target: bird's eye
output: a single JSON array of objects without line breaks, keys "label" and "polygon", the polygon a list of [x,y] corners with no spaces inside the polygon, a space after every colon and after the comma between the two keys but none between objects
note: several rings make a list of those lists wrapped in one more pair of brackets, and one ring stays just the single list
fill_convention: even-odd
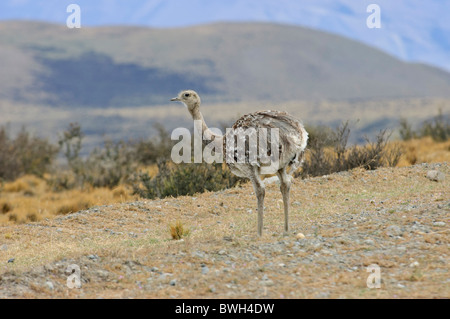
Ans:
[{"label": "bird's eye", "polygon": [[190,95],[190,93],[185,93],[184,95],[185,97],[189,97]]}]

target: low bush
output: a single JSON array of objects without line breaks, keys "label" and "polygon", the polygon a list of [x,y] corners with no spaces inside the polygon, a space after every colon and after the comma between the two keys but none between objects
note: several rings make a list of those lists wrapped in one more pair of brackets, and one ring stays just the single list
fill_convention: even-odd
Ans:
[{"label": "low bush", "polygon": [[158,132],[158,136],[148,140],[141,140],[135,143],[136,152],[137,156],[136,158],[139,163],[143,165],[149,165],[156,164],[159,159],[163,158],[167,158],[171,155],[171,150],[175,142],[171,140],[171,137],[169,133],[161,124],[157,123],[156,122],[155,127]]},{"label": "low bush", "polygon": [[400,159],[401,151],[400,147],[388,147],[388,141],[390,136],[386,130],[380,131],[373,143],[366,137],[366,145],[354,145],[350,147],[347,146],[351,130],[347,121],[333,131],[328,128],[308,128],[310,135],[307,150],[307,155],[302,166],[302,170],[294,175],[303,177],[320,176],[342,171],[350,170],[359,167],[369,170],[373,170],[383,166],[395,166]]},{"label": "low bush", "polygon": [[25,174],[32,174],[41,177],[48,172],[55,159],[58,152],[57,146],[53,145],[46,140],[32,135],[23,128],[14,139],[11,137],[6,127],[2,126],[0,129],[0,179],[11,181]]},{"label": "low bush", "polygon": [[232,187],[239,183],[242,179],[232,174],[229,169],[222,164],[209,164],[205,163],[197,164],[190,164],[184,163],[176,165],[170,163],[170,159],[160,159],[157,164],[158,166],[158,173],[155,177],[151,177],[148,173],[142,172],[134,176],[133,183],[133,189],[134,193],[142,197],[152,199],[157,197],[162,198],[170,196],[177,197],[177,196],[190,195],[207,191],[217,191]]},{"label": "low bush", "polygon": [[105,141],[103,148],[97,147],[85,158],[81,158],[82,141],[84,137],[79,124],[72,123],[59,139],[60,148],[64,153],[70,172],[60,172],[54,175],[49,181],[55,190],[70,189],[76,187],[82,188],[86,185],[97,187],[104,187],[113,188],[117,186],[122,182],[126,181],[136,170],[138,162],[136,161],[137,154],[135,146],[132,142],[128,143],[121,141],[117,142],[109,141]]},{"label": "low bush", "polygon": [[440,142],[447,141],[450,137],[450,117],[443,114],[442,109],[440,109],[437,115],[431,119],[424,122],[421,125],[417,130],[413,130],[412,126],[406,119],[402,118],[399,122],[400,125],[399,132],[401,139],[405,141],[410,140],[414,138],[421,138],[429,136],[433,138],[434,141]]}]

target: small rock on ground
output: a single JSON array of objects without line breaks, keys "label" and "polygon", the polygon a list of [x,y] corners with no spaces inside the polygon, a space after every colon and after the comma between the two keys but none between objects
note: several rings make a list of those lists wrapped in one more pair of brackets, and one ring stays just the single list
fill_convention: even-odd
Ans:
[{"label": "small rock on ground", "polygon": [[426,176],[429,180],[439,182],[443,181],[445,179],[445,175],[441,172],[437,170],[432,170],[428,171]]}]

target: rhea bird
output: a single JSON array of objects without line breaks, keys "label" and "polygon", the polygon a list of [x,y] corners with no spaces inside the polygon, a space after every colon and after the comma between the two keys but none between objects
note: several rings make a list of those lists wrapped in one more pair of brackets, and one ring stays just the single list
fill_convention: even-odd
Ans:
[{"label": "rhea bird", "polygon": [[[274,152],[278,152],[274,170],[280,182],[280,190],[282,194],[284,210],[284,230],[286,235],[289,230],[289,201],[292,175],[301,164],[302,162],[308,138],[308,134],[300,120],[297,119],[286,112],[269,110],[265,111],[259,111],[245,115],[238,119],[232,126],[231,130],[227,130],[226,135],[219,136],[211,131],[206,124],[200,109],[201,100],[199,95],[194,90],[186,90],[180,92],[177,97],[171,99],[171,101],[178,101],[184,104],[195,121],[201,121],[202,136],[210,136],[214,138],[223,139],[223,153],[226,157],[226,140],[233,136],[233,140],[239,130],[253,128],[257,130],[262,129],[277,129],[278,135],[278,146],[274,149],[268,147],[268,155]],[[250,178],[257,198],[257,210],[258,214],[257,225],[257,232],[260,237],[262,235],[263,225],[265,186],[262,178],[264,165],[258,156],[257,161],[250,161],[247,157],[244,162],[226,161],[232,173],[240,177]],[[249,152],[245,151],[245,156],[249,157]]]}]

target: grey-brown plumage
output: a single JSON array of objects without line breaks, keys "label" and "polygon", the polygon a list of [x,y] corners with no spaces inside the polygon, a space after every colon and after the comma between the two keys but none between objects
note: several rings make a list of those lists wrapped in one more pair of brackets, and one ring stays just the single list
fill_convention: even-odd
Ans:
[{"label": "grey-brown plumage", "polygon": [[[226,157],[226,151],[227,139],[232,138],[236,139],[243,130],[254,128],[259,133],[258,129],[266,129],[269,133],[271,129],[278,129],[279,136],[277,149],[271,149],[270,144],[271,134],[268,133],[267,156],[275,155],[272,152],[278,152],[278,160],[275,164],[275,170],[280,182],[280,189],[283,197],[285,221],[285,232],[288,232],[289,228],[288,218],[289,212],[289,196],[291,184],[292,173],[300,166],[307,143],[308,135],[301,122],[286,112],[266,110],[244,115],[235,122],[230,130],[223,136],[216,135],[207,126],[199,109],[201,102],[199,95],[193,90],[181,91],[178,96],[170,101],[179,101],[184,103],[188,109],[194,120],[200,120],[202,123],[202,133],[208,137],[223,139],[224,152],[223,153]],[[238,176],[248,178],[252,181],[257,199],[258,209],[258,225],[257,227],[258,235],[262,235],[265,189],[264,183],[261,177],[263,168],[271,164],[264,163],[258,155],[256,161],[248,158],[248,151],[244,161],[226,161],[232,173]]]}]

